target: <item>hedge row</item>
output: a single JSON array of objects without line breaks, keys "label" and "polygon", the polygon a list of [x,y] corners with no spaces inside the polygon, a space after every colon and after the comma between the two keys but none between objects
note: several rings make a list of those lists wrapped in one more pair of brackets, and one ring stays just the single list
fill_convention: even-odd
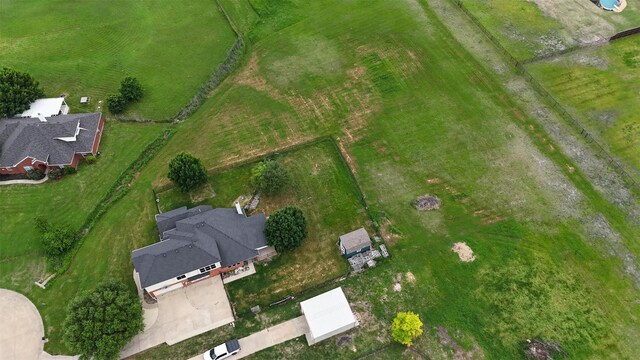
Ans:
[{"label": "hedge row", "polygon": [[244,52],[244,42],[241,36],[238,36],[232,47],[229,51],[223,63],[219,65],[209,79],[198,91],[186,106],[182,108],[176,117],[176,120],[182,120],[196,111],[207,98],[209,93],[221,83],[236,67],[241,59]]},{"label": "hedge row", "polygon": [[[57,274],[63,274],[69,268],[71,261],[81,246],[86,236],[101,217],[114,203],[126,195],[130,189],[129,186],[134,178],[141,168],[149,162],[168,141],[173,134],[173,130],[166,128],[163,132],[144,148],[139,157],[122,172],[103,198],[91,212],[78,232],[78,241],[73,247],[65,256],[60,266],[57,270]],[[59,278],[57,275],[52,281]],[[47,284],[50,285],[51,281]]]}]

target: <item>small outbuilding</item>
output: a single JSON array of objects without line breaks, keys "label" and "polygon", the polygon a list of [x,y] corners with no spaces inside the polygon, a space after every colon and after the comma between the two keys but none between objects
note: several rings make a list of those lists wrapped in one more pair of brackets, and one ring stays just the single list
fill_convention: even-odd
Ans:
[{"label": "small outbuilding", "polygon": [[35,102],[31,103],[29,109],[18,115],[18,117],[27,118],[35,118],[48,117],[60,115],[65,115],[69,113],[69,107],[66,103],[64,97],[58,97],[56,98],[49,98],[37,99]]},{"label": "small outbuilding", "polygon": [[356,230],[343,235],[339,237],[339,246],[342,253],[347,259],[357,254],[371,250],[371,240],[367,232],[364,228],[360,228]]},{"label": "small outbuilding", "polygon": [[342,289],[339,287],[334,289],[300,303],[301,310],[306,320],[309,330],[306,336],[308,344],[311,345],[351,329],[358,325],[357,321]]}]

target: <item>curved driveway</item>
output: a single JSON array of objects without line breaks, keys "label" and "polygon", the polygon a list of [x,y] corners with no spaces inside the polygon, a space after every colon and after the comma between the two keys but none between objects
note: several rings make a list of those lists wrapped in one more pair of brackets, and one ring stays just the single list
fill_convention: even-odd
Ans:
[{"label": "curved driveway", "polygon": [[39,359],[43,351],[44,342],[42,340],[44,333],[43,323],[40,315],[34,304],[26,297],[18,293],[4,289],[0,289],[0,358],[5,359]]}]

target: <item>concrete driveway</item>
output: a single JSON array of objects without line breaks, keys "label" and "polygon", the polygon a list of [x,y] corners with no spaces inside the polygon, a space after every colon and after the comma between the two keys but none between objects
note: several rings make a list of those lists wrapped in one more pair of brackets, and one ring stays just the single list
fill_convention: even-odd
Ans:
[{"label": "concrete driveway", "polygon": [[[259,351],[301,336],[308,332],[308,327],[304,316],[300,316],[248,336],[239,340],[241,351],[236,355],[227,359],[232,360],[236,360],[250,355]],[[198,355],[188,360],[202,360],[204,356]],[[211,344],[212,348],[220,344]]]},{"label": "concrete driveway", "polygon": [[44,329],[42,319],[35,305],[28,299],[24,296],[18,293],[4,289],[0,289],[0,359],[38,359],[42,353],[44,344],[42,338],[44,335]]},{"label": "concrete driveway", "polygon": [[159,296],[156,308],[145,306],[145,331],[134,338],[121,353],[121,359],[164,343],[171,345],[197,335],[227,324],[232,323],[235,319],[220,276],[216,276],[186,287]]},{"label": "concrete driveway", "polygon": [[0,288],[0,360],[18,359],[62,360],[73,359],[77,359],[77,356],[53,356],[43,351],[44,342],[42,339],[44,335],[44,329],[42,319],[35,305],[26,297],[16,292]]}]

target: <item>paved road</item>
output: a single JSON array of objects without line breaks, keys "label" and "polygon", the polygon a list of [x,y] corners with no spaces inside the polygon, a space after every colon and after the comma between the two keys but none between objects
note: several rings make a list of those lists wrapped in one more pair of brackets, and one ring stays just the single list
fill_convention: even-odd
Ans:
[{"label": "paved road", "polygon": [[[236,360],[247,356],[270,347],[304,335],[309,330],[304,316],[300,316],[248,336],[239,340],[241,351],[236,355],[228,359],[231,360]],[[198,355],[188,360],[202,360],[204,356]],[[212,347],[219,344],[211,344]]]}]

